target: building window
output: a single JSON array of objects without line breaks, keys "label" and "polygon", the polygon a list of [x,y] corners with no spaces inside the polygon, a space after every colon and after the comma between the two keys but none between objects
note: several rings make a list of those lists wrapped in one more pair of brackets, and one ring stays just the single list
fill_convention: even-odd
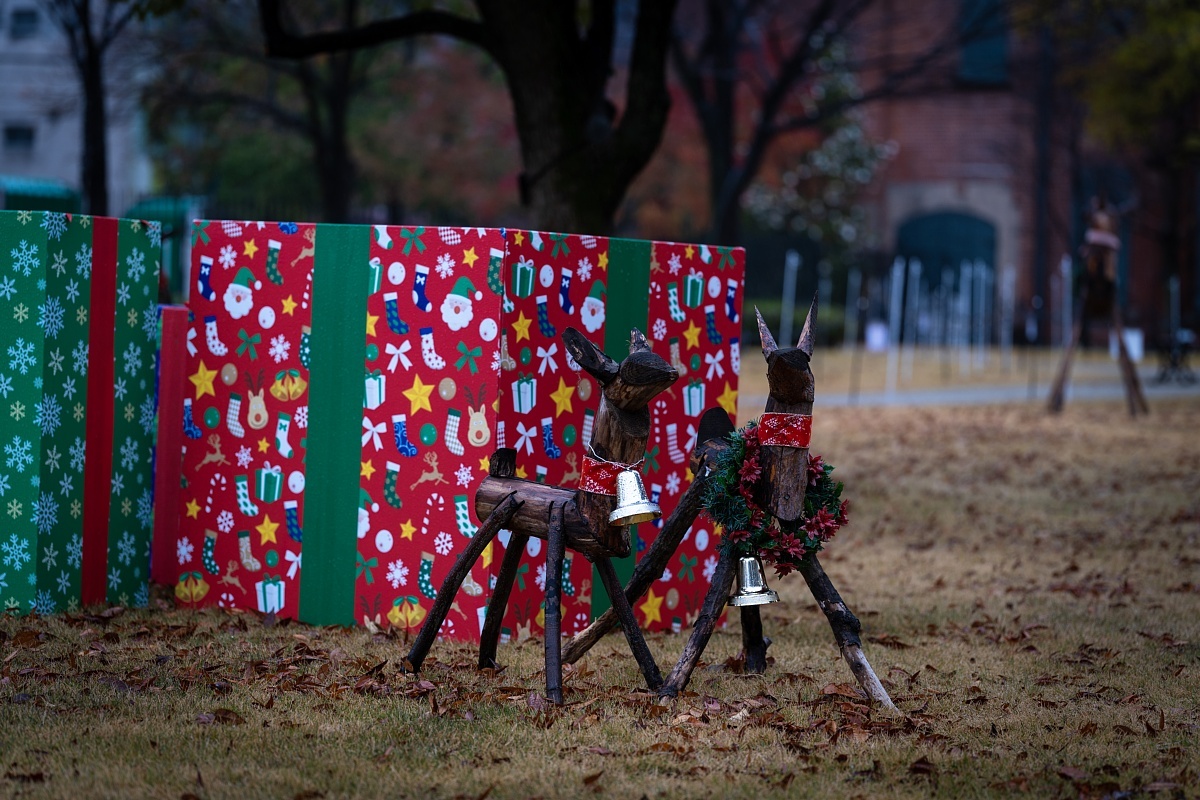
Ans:
[{"label": "building window", "polygon": [[5,156],[16,157],[28,157],[32,155],[35,138],[35,130],[32,125],[24,124],[6,124],[3,129],[3,152]]},{"label": "building window", "polygon": [[1003,85],[1008,83],[1008,21],[1001,0],[961,0],[959,14],[960,55],[958,77],[965,83],[976,85]]},{"label": "building window", "polygon": [[26,39],[35,37],[38,33],[40,21],[40,16],[37,10],[33,8],[17,8],[12,11],[10,21],[10,37],[14,40]]}]

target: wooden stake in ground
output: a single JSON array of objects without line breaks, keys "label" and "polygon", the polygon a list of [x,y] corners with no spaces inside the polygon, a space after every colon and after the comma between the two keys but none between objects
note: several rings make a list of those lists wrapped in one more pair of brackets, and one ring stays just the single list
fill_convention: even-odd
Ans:
[{"label": "wooden stake in ground", "polygon": [[527,537],[536,536],[548,541],[545,622],[546,633],[545,652],[547,696],[552,702],[562,703],[560,578],[566,547],[581,553],[594,565],[613,602],[613,610],[650,689],[657,689],[662,679],[610,560],[628,555],[632,549],[629,527],[608,523],[618,499],[597,489],[588,479],[589,460],[636,469],[644,454],[650,430],[649,403],[678,379],[677,373],[662,357],[653,353],[641,331],[632,330],[629,356],[618,364],[573,328],[566,329],[563,336],[568,353],[601,385],[601,398],[581,484],[596,491],[572,490],[515,478],[515,450],[501,449],[492,454],[488,474],[475,495],[475,511],[484,522],[475,538],[455,563],[416,639],[407,659],[413,670],[419,670],[465,576],[490,539],[503,526],[513,532],[485,618],[480,648],[480,668],[494,666],[499,628]]},{"label": "wooden stake in ground", "polygon": [[[1149,414],[1149,410],[1137,372],[1125,344],[1124,327],[1116,285],[1116,263],[1120,240],[1116,233],[1117,215],[1106,207],[1094,203],[1081,251],[1086,267],[1076,298],[1072,335],[1050,393],[1047,408],[1053,413],[1061,412],[1065,402],[1065,394],[1076,349],[1080,344],[1090,319],[1098,313],[1108,313],[1117,344],[1118,360],[1130,416]],[[1063,291],[1071,291],[1065,285]]]}]

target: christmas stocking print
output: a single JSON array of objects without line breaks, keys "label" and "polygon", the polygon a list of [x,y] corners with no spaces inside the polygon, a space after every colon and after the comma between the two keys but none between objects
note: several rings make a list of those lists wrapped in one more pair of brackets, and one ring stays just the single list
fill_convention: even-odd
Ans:
[{"label": "christmas stocking print", "polygon": [[728,319],[736,324],[740,321],[740,316],[736,310],[736,295],[738,284],[736,280],[732,278],[727,280],[727,288],[725,298],[725,311]]},{"label": "christmas stocking print", "polygon": [[291,415],[281,411],[278,415],[275,445],[281,456],[288,458],[292,456],[294,451],[288,440],[289,436],[291,420]]},{"label": "christmas stocking print", "polygon": [[418,453],[416,446],[409,441],[407,435],[406,414],[397,414],[392,417],[394,442],[400,455],[407,457],[415,457]]},{"label": "christmas stocking print", "polygon": [[681,323],[685,321],[685,315],[679,303],[678,283],[672,282],[667,284],[668,298],[668,306],[669,314],[672,320],[677,323]]},{"label": "christmas stocking print", "polygon": [[711,344],[718,345],[722,343],[723,338],[716,326],[715,311],[715,305],[711,304],[704,307],[706,323],[706,334],[708,339]]},{"label": "christmas stocking print", "polygon": [[207,347],[211,354],[215,356],[225,356],[228,351],[227,346],[220,340],[217,328],[217,317],[214,315],[208,315],[204,317],[205,329],[205,338]]},{"label": "christmas stocking print", "polygon": [[255,572],[262,570],[262,564],[253,555],[251,551],[250,531],[241,531],[238,533],[239,541],[239,552],[242,566],[248,571]]},{"label": "christmas stocking print", "polygon": [[385,501],[391,506],[398,509],[402,507],[402,500],[398,493],[398,482],[400,467],[398,463],[390,461],[386,463],[386,473],[384,481],[384,493]]},{"label": "christmas stocking print", "polygon": [[243,438],[246,433],[239,419],[242,399],[238,393],[231,393],[229,404],[226,416],[226,424],[231,434],[238,438]]},{"label": "christmas stocking print", "polygon": [[454,504],[456,525],[460,533],[465,537],[469,539],[474,537],[479,528],[471,521],[469,510],[469,501],[467,495],[457,495],[453,497]]},{"label": "christmas stocking print", "polygon": [[283,285],[284,280],[282,274],[279,269],[278,263],[282,242],[275,240],[269,240],[268,244],[266,266],[266,273],[269,280],[276,285]]},{"label": "christmas stocking print", "polygon": [[436,351],[433,336],[434,331],[433,327],[420,328],[422,357],[426,366],[433,370],[442,370],[445,366],[445,361]]},{"label": "christmas stocking print", "polygon": [[489,251],[489,258],[487,276],[487,283],[490,290],[495,294],[502,297],[504,293],[504,288],[502,278],[502,271],[504,255],[504,251],[500,249],[492,248]]},{"label": "christmas stocking print", "polygon": [[669,423],[665,427],[668,455],[674,463],[678,464],[682,463],[686,459],[686,455],[682,449],[680,449],[678,441],[678,423]]},{"label": "christmas stocking print", "polygon": [[417,266],[415,270],[414,287],[412,291],[413,301],[417,309],[424,312],[429,312],[433,307],[426,295],[426,286],[429,273],[429,268],[425,266]]},{"label": "christmas stocking print", "polygon": [[298,515],[298,502],[294,500],[288,500],[283,503],[285,514],[285,526],[288,534],[296,543],[302,543],[302,530]]},{"label": "christmas stocking print", "polygon": [[537,309],[536,313],[539,330],[542,336],[548,339],[554,339],[556,336],[556,329],[549,321],[547,304],[548,300],[546,295],[536,296]]},{"label": "christmas stocking print", "polygon": [[444,442],[451,453],[457,456],[462,456],[464,453],[464,448],[458,437],[461,420],[461,412],[452,408],[448,412],[448,416],[444,433]]},{"label": "christmas stocking print", "polygon": [[206,570],[212,575],[217,576],[221,573],[214,557],[214,553],[217,536],[217,532],[207,528],[202,548],[202,562]]},{"label": "christmas stocking print", "polygon": [[184,433],[187,438],[198,439],[202,437],[202,431],[194,421],[192,399],[186,398],[184,401]]},{"label": "christmas stocking print", "polygon": [[311,328],[306,325],[301,327],[300,344],[298,353],[302,366],[306,369],[310,369],[311,347]]},{"label": "christmas stocking print", "polygon": [[423,595],[431,600],[436,598],[437,593],[431,581],[434,555],[428,552],[423,552],[421,555],[421,562],[418,571],[418,587]]},{"label": "christmas stocking print", "polygon": [[408,334],[409,330],[409,326],[400,317],[398,305],[398,293],[394,292],[384,293],[386,319],[389,329],[394,333],[398,335]]},{"label": "christmas stocking print", "polygon": [[560,291],[559,300],[560,306],[564,312],[570,315],[574,313],[574,306],[569,295],[572,281],[573,273],[570,269],[563,267],[561,271]]},{"label": "christmas stocking print", "polygon": [[235,495],[239,511],[246,516],[251,517],[256,516],[259,510],[258,506],[251,501],[248,486],[248,475],[240,475],[235,477]]},{"label": "christmas stocking print", "polygon": [[541,420],[543,448],[548,458],[555,459],[560,458],[562,454],[560,449],[553,440],[553,421],[551,417],[546,417]]},{"label": "christmas stocking print", "polygon": [[212,303],[216,298],[216,294],[211,285],[211,279],[213,264],[213,259],[209,256],[200,256],[201,266],[199,272],[197,283],[197,288],[200,295],[206,300]]}]

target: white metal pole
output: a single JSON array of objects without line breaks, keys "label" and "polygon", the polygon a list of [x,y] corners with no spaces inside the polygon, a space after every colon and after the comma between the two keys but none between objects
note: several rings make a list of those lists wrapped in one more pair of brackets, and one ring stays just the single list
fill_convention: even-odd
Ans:
[{"label": "white metal pole", "polygon": [[859,306],[859,299],[861,291],[861,283],[862,275],[860,269],[850,269],[848,275],[845,308],[845,319],[843,343],[844,349],[851,349],[857,346]]},{"label": "white metal pole", "polygon": [[919,299],[920,291],[921,263],[919,259],[911,258],[908,265],[906,308],[904,324],[905,338],[902,365],[902,374],[905,382],[911,382],[913,374],[913,364],[918,328]]},{"label": "white metal pole", "polygon": [[896,390],[897,376],[897,358],[901,328],[901,306],[904,289],[905,265],[903,258],[897,257],[892,265],[889,302],[889,337],[886,382],[888,396],[894,395]]},{"label": "white metal pole", "polygon": [[958,299],[957,344],[959,352],[960,375],[969,375],[971,370],[970,349],[970,328],[972,297],[972,284],[973,268],[970,262],[964,260],[960,266],[960,278]]},{"label": "white metal pole", "polygon": [[1064,348],[1070,345],[1073,323],[1073,313],[1072,261],[1069,255],[1064,254],[1060,262],[1061,317],[1061,341]]},{"label": "white metal pole", "polygon": [[1002,274],[1000,291],[1001,297],[1001,306],[999,340],[1001,346],[1003,370],[1011,370],[1012,362],[1013,331],[1015,308],[1016,269],[1010,264],[1004,267]]},{"label": "white metal pole", "polygon": [[796,250],[788,250],[785,259],[785,267],[781,305],[780,341],[786,346],[790,346],[792,342],[793,323],[797,274],[802,261],[801,257]]}]

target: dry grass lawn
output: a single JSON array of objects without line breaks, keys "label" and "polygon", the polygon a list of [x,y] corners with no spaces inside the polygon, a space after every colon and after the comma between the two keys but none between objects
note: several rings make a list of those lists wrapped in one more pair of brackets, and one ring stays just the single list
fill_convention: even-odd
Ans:
[{"label": "dry grass lawn", "polygon": [[[401,673],[404,643],[364,632],[267,623],[256,615],[155,610],[46,619],[0,618],[0,796],[47,797],[682,797],[1198,797],[1200,762],[1200,401],[1157,402],[1150,417],[1131,424],[1119,403],[1073,404],[1058,418],[1036,407],[947,409],[835,409],[822,411],[814,443],[846,483],[853,519],[822,558],[828,573],[867,628],[866,652],[905,716],[892,719],[860,699],[799,576],[775,582],[785,601],[764,610],[774,662],[764,676],[738,674],[736,616],[713,640],[687,696],[661,705],[645,692],[620,636],[608,637],[567,678],[567,706],[554,710],[541,702],[540,642],[501,647],[502,672],[479,674],[470,647],[439,643],[421,677]],[[649,642],[664,668],[679,655],[682,637],[656,634]]]}]

